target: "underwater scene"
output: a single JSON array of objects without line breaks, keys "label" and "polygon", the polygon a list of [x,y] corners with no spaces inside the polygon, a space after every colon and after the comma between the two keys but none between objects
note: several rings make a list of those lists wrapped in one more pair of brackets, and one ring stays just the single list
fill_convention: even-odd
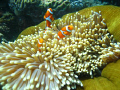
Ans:
[{"label": "underwater scene", "polygon": [[120,0],[0,0],[0,90],[120,90]]}]

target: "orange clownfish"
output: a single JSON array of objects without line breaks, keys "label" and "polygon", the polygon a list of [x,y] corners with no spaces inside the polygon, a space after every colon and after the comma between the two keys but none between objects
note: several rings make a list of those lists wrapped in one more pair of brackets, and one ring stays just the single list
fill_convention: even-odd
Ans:
[{"label": "orange clownfish", "polygon": [[38,44],[37,45],[40,52],[41,52],[41,47],[43,43],[43,39],[41,37],[38,41]]},{"label": "orange clownfish", "polygon": [[64,27],[58,32],[58,39],[57,37],[58,41],[60,38],[64,38],[65,36],[70,35],[72,30],[73,30],[73,26],[72,25],[68,25]]},{"label": "orange clownfish", "polygon": [[44,16],[44,19],[46,19],[46,27],[45,30],[47,27],[51,28],[51,26],[50,26],[52,21],[54,21],[53,14],[53,12],[51,8],[50,8],[48,9],[47,10],[47,11]]}]

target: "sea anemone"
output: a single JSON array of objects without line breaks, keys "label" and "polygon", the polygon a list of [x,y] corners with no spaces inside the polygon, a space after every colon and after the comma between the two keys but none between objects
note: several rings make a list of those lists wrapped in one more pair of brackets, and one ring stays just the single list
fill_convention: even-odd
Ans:
[{"label": "sea anemone", "polygon": [[98,68],[105,65],[110,62],[117,60],[120,58],[120,45],[119,41],[117,44],[113,37],[113,35],[110,35],[106,26],[105,19],[102,18],[101,11],[99,11],[99,13],[91,11],[92,15],[91,14],[89,18],[84,18],[86,17],[81,15],[77,12],[73,15],[75,16],[66,15],[65,19],[65,23],[62,18],[61,21],[60,19],[58,26],[53,25],[53,29],[57,27],[61,28],[62,27],[70,24],[74,26],[75,28],[75,30],[69,38],[67,37],[63,39],[64,42],[67,47],[66,52],[69,47],[69,53],[73,53],[72,54],[76,59],[76,63],[74,63],[76,70],[75,68],[76,73],[80,74],[81,73],[89,73],[93,78],[92,72],[96,72],[94,71],[99,69]]},{"label": "sea anemone", "polygon": [[[35,90],[40,90],[38,89],[45,90],[49,90],[47,89],[54,90],[58,90],[62,87],[66,85],[68,89],[72,89],[76,88],[76,84],[83,86],[81,82],[78,78],[78,75],[84,73],[88,74],[92,77],[93,77],[93,73],[97,73],[95,71],[112,61],[114,61],[118,59],[120,55],[120,43],[115,43],[117,42],[113,39],[113,35],[110,35],[100,11],[98,12],[91,11],[92,14],[91,14],[89,18],[85,18],[87,17],[81,15],[77,12],[73,15],[75,16],[66,15],[65,20],[61,19],[60,18],[59,24],[55,25],[55,23],[44,33],[43,29],[39,28],[39,31],[34,34],[29,35],[25,36],[21,35],[22,39],[18,39],[13,42],[6,43],[2,42],[0,46],[0,81],[3,86],[3,89],[12,89],[17,90],[15,89],[21,90],[25,89],[30,90],[30,89]],[[58,40],[57,39],[57,32],[63,27],[67,25],[73,25],[74,27],[72,34],[62,39]],[[38,49],[37,45],[39,38],[43,38],[44,41],[41,47],[41,53]]]},{"label": "sea anemone", "polygon": [[[57,42],[55,38],[54,40],[48,39],[48,43],[46,40],[46,43],[43,43],[43,47],[41,49],[42,52],[39,52],[37,46],[37,41],[43,32],[41,32],[37,35],[38,34],[34,35],[23,36],[23,39],[19,39],[14,42],[4,43],[3,41],[2,44],[0,47],[0,65],[1,63],[0,70],[0,77],[1,77],[0,81],[3,86],[3,89],[10,89],[17,90],[15,89],[21,90],[25,89],[30,90],[28,89],[37,90],[39,89],[46,90],[44,89],[49,90],[47,89],[54,90],[58,90],[63,86],[67,84],[69,89],[70,87],[68,86],[72,83],[75,83],[82,84],[78,79],[77,81],[78,76],[74,74],[72,64],[74,64],[75,60],[75,58],[69,53],[65,53],[60,51],[60,45],[57,45],[58,42]],[[47,35],[44,35],[44,39],[46,38],[47,40]]]}]

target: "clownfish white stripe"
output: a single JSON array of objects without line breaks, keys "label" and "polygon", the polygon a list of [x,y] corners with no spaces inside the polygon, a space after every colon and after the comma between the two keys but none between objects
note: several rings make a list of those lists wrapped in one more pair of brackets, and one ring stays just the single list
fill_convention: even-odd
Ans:
[{"label": "clownfish white stripe", "polygon": [[60,30],[62,34],[62,35],[66,36],[68,35],[64,34],[65,31]]},{"label": "clownfish white stripe", "polygon": [[53,22],[52,21],[50,18],[50,16],[45,19],[48,20],[49,22]]},{"label": "clownfish white stripe", "polygon": [[48,10],[52,15],[53,13],[49,8]]},{"label": "clownfish white stripe", "polygon": [[66,26],[66,30],[69,32],[70,32],[72,31],[68,29],[68,26]]}]

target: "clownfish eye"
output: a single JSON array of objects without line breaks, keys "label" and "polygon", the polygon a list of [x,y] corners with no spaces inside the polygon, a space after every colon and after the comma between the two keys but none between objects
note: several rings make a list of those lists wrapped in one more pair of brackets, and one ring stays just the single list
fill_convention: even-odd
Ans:
[{"label": "clownfish eye", "polygon": [[68,26],[68,29],[70,29],[70,26]]}]

